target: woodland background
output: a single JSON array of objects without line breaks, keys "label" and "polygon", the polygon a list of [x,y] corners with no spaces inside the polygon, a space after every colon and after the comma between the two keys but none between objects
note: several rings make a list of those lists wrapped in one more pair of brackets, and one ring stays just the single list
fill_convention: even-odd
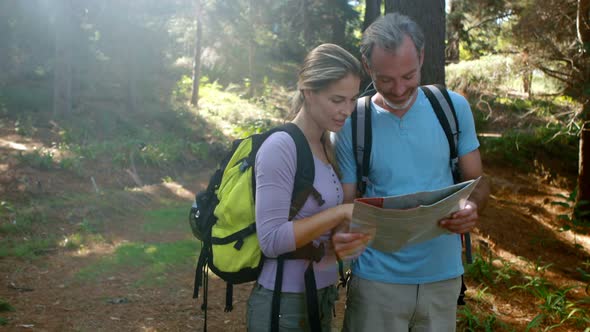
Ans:
[{"label": "woodland background", "polygon": [[[186,216],[193,194],[202,188],[231,140],[267,129],[286,120],[299,65],[308,51],[322,42],[337,43],[356,55],[363,28],[384,12],[399,11],[411,16],[424,27],[427,43],[423,83],[442,83],[468,97],[476,120],[485,171],[492,185],[491,201],[474,235],[475,263],[467,266],[468,304],[460,309],[459,328],[468,331],[590,331],[590,237],[590,169],[590,0],[416,0],[412,1],[270,0],[83,0],[0,0],[0,313],[0,326],[6,330],[72,331],[123,330],[128,331],[200,330],[203,318],[199,301],[191,299],[194,263],[200,246],[190,233]],[[212,280],[209,318],[210,330],[244,330],[244,304],[250,285],[238,287],[234,313],[223,314],[224,284]],[[340,327],[344,296],[342,292],[334,328]]]}]

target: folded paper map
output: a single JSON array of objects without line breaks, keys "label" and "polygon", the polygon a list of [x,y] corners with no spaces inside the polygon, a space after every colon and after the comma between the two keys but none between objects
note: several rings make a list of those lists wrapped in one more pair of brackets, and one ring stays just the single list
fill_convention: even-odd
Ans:
[{"label": "folded paper map", "polygon": [[350,232],[359,232],[372,234],[373,238],[370,244],[372,248],[385,252],[395,252],[405,246],[426,241],[441,235],[451,233],[439,226],[438,222],[464,207],[468,198],[481,178],[477,178],[437,190],[420,192],[404,195],[384,197],[363,198],[355,199],[352,222],[350,226]]}]

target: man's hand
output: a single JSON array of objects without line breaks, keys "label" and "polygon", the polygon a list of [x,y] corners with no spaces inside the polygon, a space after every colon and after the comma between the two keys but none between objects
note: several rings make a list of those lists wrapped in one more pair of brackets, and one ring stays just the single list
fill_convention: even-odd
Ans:
[{"label": "man's hand", "polygon": [[332,235],[332,244],[338,258],[345,260],[349,260],[357,258],[365,249],[371,237],[370,234],[341,232],[337,232]]},{"label": "man's hand", "polygon": [[453,214],[450,218],[441,220],[439,223],[440,226],[454,233],[461,234],[469,232],[474,228],[478,219],[478,209],[476,204],[471,201],[467,201],[465,207],[461,210]]}]

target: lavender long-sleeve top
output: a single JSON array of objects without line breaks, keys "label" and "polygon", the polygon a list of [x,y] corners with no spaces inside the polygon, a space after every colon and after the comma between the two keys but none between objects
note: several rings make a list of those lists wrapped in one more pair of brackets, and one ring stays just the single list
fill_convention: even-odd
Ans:
[{"label": "lavender long-sleeve top", "polygon": [[[266,258],[262,271],[258,279],[259,284],[268,289],[273,290],[275,281],[277,262],[274,258],[282,254],[296,250],[293,222],[288,221],[289,210],[296,169],[296,146],[292,138],[286,132],[278,132],[271,135],[262,145],[257,154],[255,167],[256,175],[256,221],[258,237],[262,251]],[[343,199],[342,186],[332,166],[314,157],[315,169],[314,187],[320,192],[325,202],[322,206],[310,195],[302,208],[293,220],[297,220],[311,216],[328,208],[341,204]],[[314,263],[314,268],[317,289],[321,289],[335,283],[337,279],[337,265],[330,241],[330,232],[327,232],[314,241],[315,246],[323,242],[326,249],[326,254],[319,263]],[[282,292],[305,292],[304,273],[309,263],[309,260],[285,260],[282,288]]]}]

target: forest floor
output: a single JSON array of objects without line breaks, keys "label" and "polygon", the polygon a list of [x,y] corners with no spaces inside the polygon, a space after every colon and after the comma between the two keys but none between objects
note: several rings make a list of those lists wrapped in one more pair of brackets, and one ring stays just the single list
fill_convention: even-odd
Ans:
[{"label": "forest floor", "polygon": [[[199,331],[203,327],[202,299],[192,299],[195,252],[190,252],[188,260],[175,261],[164,253],[168,244],[181,244],[174,247],[179,253],[197,248],[185,218],[195,191],[204,187],[212,170],[210,165],[202,164],[199,174],[181,175],[174,181],[151,181],[156,184],[123,188],[116,178],[130,173],[124,170],[109,171],[110,165],[95,165],[96,169],[86,169],[84,174],[94,174],[95,187],[89,178],[78,176],[62,170],[38,170],[28,167],[16,167],[17,159],[5,157],[0,162],[2,200],[14,202],[52,202],[56,208],[45,216],[52,223],[39,225],[35,233],[50,238],[74,239],[71,234],[91,234],[82,245],[72,246],[65,243],[36,250],[34,257],[0,256],[0,298],[11,305],[13,310],[0,312],[4,322],[0,331]],[[491,184],[492,192],[488,207],[481,216],[473,240],[476,251],[480,252],[481,281],[468,278],[467,306],[470,312],[486,319],[504,323],[507,330],[521,331],[540,313],[551,314],[541,308],[546,303],[526,289],[510,289],[511,285],[520,284],[541,277],[555,289],[575,288],[567,292],[569,303],[586,298],[588,283],[580,269],[588,270],[590,259],[590,241],[588,237],[559,231],[558,215],[567,212],[564,208],[551,203],[558,200],[556,194],[570,195],[572,179],[563,179],[542,170],[518,171],[507,163],[485,164],[485,172]],[[239,285],[234,290],[234,311],[224,314],[225,285],[212,275],[209,286],[208,331],[245,331],[245,306],[252,285]],[[0,148],[5,156],[16,155],[19,149],[31,148],[39,142],[21,137],[5,128],[0,131]],[[145,212],[166,210],[170,211],[164,228]],[[341,326],[345,295],[341,289],[334,325],[336,329]],[[29,235],[0,233],[0,241],[32,241]],[[583,331],[583,327],[567,322],[554,331]],[[563,317],[548,317],[541,328],[560,321]],[[80,227],[91,223],[93,232],[80,233]],[[589,310],[588,303],[575,302],[580,311]],[[64,200],[88,203],[63,205]],[[504,330],[494,322],[487,322],[497,330]],[[149,177],[138,170],[139,176]]]}]

